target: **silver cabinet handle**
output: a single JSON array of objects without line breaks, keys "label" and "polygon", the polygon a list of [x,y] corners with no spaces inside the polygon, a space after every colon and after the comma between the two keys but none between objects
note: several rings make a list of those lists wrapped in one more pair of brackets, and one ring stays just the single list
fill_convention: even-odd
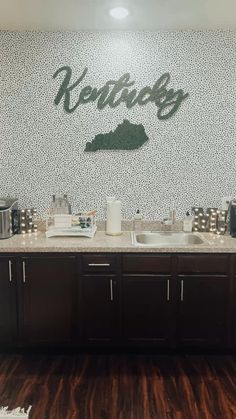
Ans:
[{"label": "silver cabinet handle", "polygon": [[9,260],[9,282],[12,282],[12,262],[13,261]]},{"label": "silver cabinet handle", "polygon": [[167,301],[170,301],[170,281],[168,278],[167,283]]},{"label": "silver cabinet handle", "polygon": [[22,269],[23,279],[23,283],[26,283],[26,264],[24,260],[22,263]]},{"label": "silver cabinet handle", "polygon": [[185,300],[184,299],[184,281],[182,278],[181,283],[181,301]]},{"label": "silver cabinet handle", "polygon": [[108,267],[111,265],[108,263],[89,263],[88,266],[93,267]]},{"label": "silver cabinet handle", "polygon": [[110,300],[113,301],[113,281],[114,280],[110,279]]}]

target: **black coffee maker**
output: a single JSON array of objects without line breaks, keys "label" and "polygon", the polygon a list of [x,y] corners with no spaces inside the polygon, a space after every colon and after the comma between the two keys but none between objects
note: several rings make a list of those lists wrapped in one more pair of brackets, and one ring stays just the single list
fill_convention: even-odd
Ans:
[{"label": "black coffee maker", "polygon": [[234,238],[236,238],[236,200],[234,200],[230,202],[229,209],[229,223],[230,229],[229,227],[230,233],[230,235]]}]

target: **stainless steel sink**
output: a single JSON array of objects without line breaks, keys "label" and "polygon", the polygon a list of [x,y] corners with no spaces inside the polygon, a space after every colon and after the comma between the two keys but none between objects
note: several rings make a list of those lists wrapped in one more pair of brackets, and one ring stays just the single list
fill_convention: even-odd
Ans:
[{"label": "stainless steel sink", "polygon": [[198,236],[192,233],[176,232],[132,232],[132,242],[135,246],[148,247],[163,247],[174,246],[172,247],[181,246],[194,245],[198,244],[198,245],[203,243],[203,240]]}]

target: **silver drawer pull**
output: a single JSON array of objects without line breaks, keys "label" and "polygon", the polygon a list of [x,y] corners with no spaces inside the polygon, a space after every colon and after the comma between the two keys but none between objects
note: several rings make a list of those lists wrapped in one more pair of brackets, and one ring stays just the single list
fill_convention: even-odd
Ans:
[{"label": "silver drawer pull", "polygon": [[12,282],[12,262],[13,261],[9,260],[9,282]]},{"label": "silver drawer pull", "polygon": [[184,299],[184,281],[182,278],[181,283],[181,301],[185,300]]},{"label": "silver drawer pull", "polygon": [[167,283],[167,301],[170,301],[170,281],[168,278]]},{"label": "silver drawer pull", "polygon": [[26,283],[26,265],[24,260],[22,263],[22,269],[23,279],[23,283]]},{"label": "silver drawer pull", "polygon": [[113,281],[111,278],[110,283],[110,300],[113,301]]},{"label": "silver drawer pull", "polygon": [[108,263],[89,263],[88,266],[93,267],[108,267],[111,265]]}]

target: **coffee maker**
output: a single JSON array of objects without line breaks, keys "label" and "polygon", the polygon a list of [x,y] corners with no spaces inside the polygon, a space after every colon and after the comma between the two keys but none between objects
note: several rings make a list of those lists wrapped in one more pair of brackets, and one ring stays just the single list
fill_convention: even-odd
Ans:
[{"label": "coffee maker", "polygon": [[17,199],[9,198],[0,198],[0,239],[4,239],[9,238],[16,232],[17,212],[18,205],[18,201]]}]

